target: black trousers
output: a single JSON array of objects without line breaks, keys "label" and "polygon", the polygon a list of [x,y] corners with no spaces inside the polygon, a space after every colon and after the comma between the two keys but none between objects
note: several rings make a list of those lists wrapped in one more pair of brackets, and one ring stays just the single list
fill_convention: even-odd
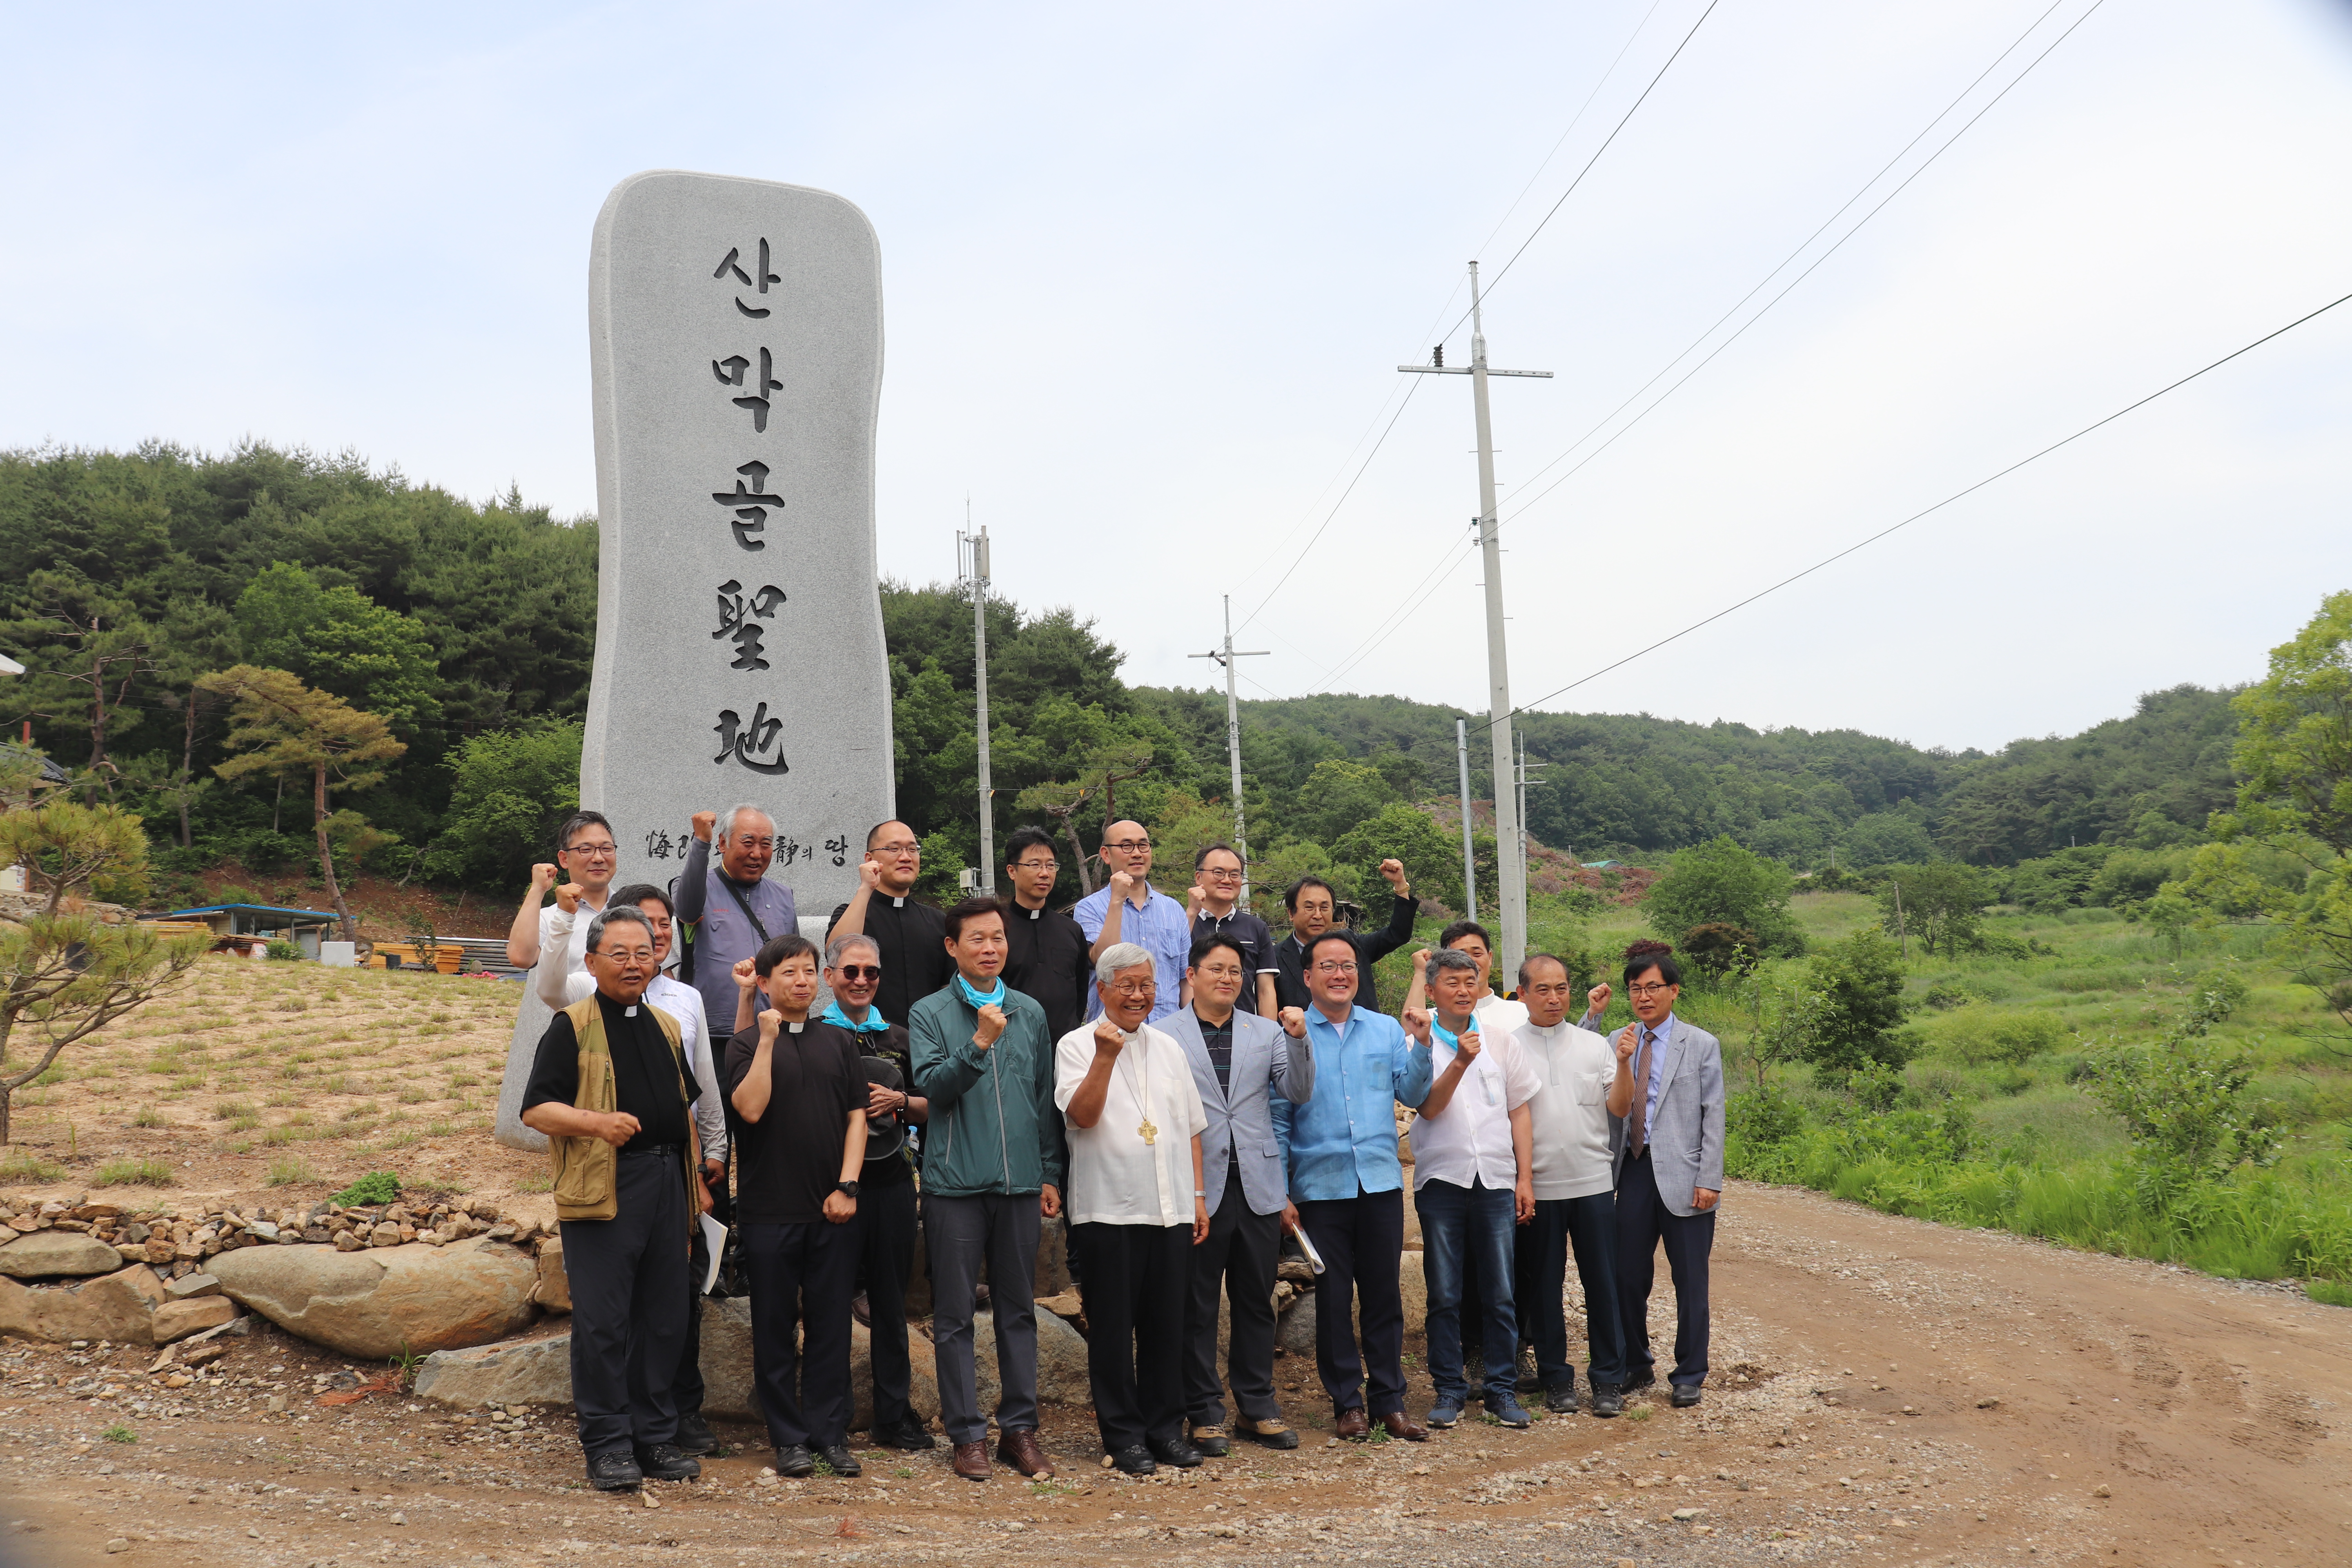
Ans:
[{"label": "black trousers", "polygon": [[1185,1356],[1185,1408],[1192,1426],[1222,1426],[1227,1417],[1215,1361],[1220,1289],[1224,1291],[1231,1313],[1226,1370],[1235,1406],[1242,1416],[1253,1420],[1278,1419],[1281,1414],[1273,1387],[1273,1354],[1277,1323],[1272,1303],[1281,1238],[1281,1214],[1257,1215],[1249,1208],[1238,1170],[1229,1167],[1226,1184],[1203,1243],[1190,1249],[1190,1296]]},{"label": "black trousers", "polygon": [[1616,1209],[1619,1288],[1629,1379],[1637,1379],[1654,1368],[1647,1328],[1647,1305],[1654,1283],[1655,1250],[1663,1243],[1677,1299],[1677,1328],[1672,1384],[1696,1387],[1707,1373],[1710,1330],[1708,1268],[1717,1215],[1712,1209],[1685,1216],[1672,1214],[1659,1194],[1647,1151],[1640,1156],[1626,1158],[1620,1174]]},{"label": "black trousers", "polygon": [[[855,1219],[847,1223],[750,1224],[743,1226],[744,1258],[751,1289],[754,1382],[773,1446],[835,1446],[845,1441],[849,1418],[850,1301],[860,1235]],[[804,1328],[805,1345],[795,1349],[795,1327]]]},{"label": "black trousers", "polygon": [[572,1393],[582,1446],[589,1455],[648,1447],[675,1439],[677,1365],[686,1333],[687,1197],[681,1154],[624,1153],[615,1161],[616,1215],[610,1220],[562,1220],[563,1258],[572,1304],[571,1346]]},{"label": "black trousers", "polygon": [[873,1387],[872,1430],[877,1436],[896,1426],[909,1415],[910,1363],[905,1296],[913,1259],[917,1233],[917,1194],[912,1181],[905,1181],[880,1187],[864,1186],[858,1201],[861,1263],[871,1317],[870,1354]]},{"label": "black trousers", "polygon": [[1070,1226],[1072,1248],[1085,1262],[1083,1297],[1087,1319],[1089,1382],[1101,1438],[1107,1452],[1184,1436],[1183,1342],[1190,1278],[1191,1226],[1087,1223]]},{"label": "black trousers", "polygon": [[[1404,1409],[1405,1385],[1401,1362],[1404,1316],[1399,1280],[1403,1235],[1402,1190],[1367,1194],[1360,1189],[1353,1198],[1298,1203],[1300,1224],[1327,1265],[1316,1291],[1317,1367],[1336,1411],[1363,1407],[1375,1415],[1401,1412]],[[1350,1312],[1351,1299],[1363,1332],[1360,1356]]]},{"label": "black trousers", "polygon": [[1616,1265],[1615,1196],[1604,1192],[1573,1199],[1537,1200],[1535,1218],[1517,1229],[1515,1262],[1519,1338],[1535,1349],[1540,1384],[1546,1392],[1574,1388],[1575,1373],[1569,1354],[1564,1303],[1567,1259],[1572,1249],[1585,1304],[1589,1378],[1596,1384],[1621,1384],[1625,1380],[1624,1344]]}]

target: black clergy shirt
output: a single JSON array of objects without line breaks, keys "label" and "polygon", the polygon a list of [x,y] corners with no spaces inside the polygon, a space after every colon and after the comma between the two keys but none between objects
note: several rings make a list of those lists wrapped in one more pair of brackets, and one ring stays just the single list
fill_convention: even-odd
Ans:
[{"label": "black clergy shirt", "polygon": [[733,1096],[751,1067],[760,1043],[756,1023],[729,1040],[718,1073],[725,1088],[739,1171],[736,1197],[738,1218],[750,1224],[804,1224],[823,1221],[823,1202],[838,1184],[850,1113],[866,1105],[866,1073],[855,1036],[834,1026],[808,1021],[795,1034],[789,1023],[781,1027],[771,1055],[772,1093],[761,1121],[749,1122],[734,1109]]},{"label": "black clergy shirt", "polygon": [[1049,1040],[1057,1041],[1084,1022],[1092,974],[1091,943],[1076,921],[1066,912],[1045,910],[1032,910],[1015,902],[1008,902],[1006,921],[1008,950],[1003,976],[1007,984],[1036,1000],[1046,1013]]},{"label": "black clergy shirt", "polygon": [[[681,1054],[670,1048],[649,1004],[623,1005],[599,991],[596,994],[614,1074],[615,1110],[636,1117],[640,1130],[623,1148],[672,1144],[683,1146],[688,1142],[688,1105],[701,1090]],[[542,1103],[575,1104],[578,1094],[578,1038],[568,1012],[558,1012],[540,1041],[523,1098],[523,1110]],[[686,1099],[679,1099],[677,1078],[685,1079]]]}]

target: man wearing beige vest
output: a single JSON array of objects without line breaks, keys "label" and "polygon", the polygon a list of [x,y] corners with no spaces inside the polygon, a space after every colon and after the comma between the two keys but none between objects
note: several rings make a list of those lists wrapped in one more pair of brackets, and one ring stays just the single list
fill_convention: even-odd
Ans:
[{"label": "man wearing beige vest", "polygon": [[556,1205],[572,1304],[571,1358],[572,1394],[590,1483],[599,1490],[634,1490],[645,1479],[682,1479],[699,1475],[698,1462],[677,1447],[676,1363],[685,1339],[689,1230],[709,1198],[696,1174],[699,1152],[689,1109],[701,1091],[685,1060],[677,1022],[643,1000],[656,964],[654,933],[641,910],[613,906],[589,924],[584,961],[597,992],[557,1013],[541,1041],[523,1098],[522,1121],[549,1137]]}]

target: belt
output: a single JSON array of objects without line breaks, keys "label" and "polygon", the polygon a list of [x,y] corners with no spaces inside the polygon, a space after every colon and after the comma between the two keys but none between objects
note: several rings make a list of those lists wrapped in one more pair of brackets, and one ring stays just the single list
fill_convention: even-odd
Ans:
[{"label": "belt", "polygon": [[620,1157],[657,1157],[678,1159],[686,1153],[686,1146],[679,1143],[643,1144],[634,1142],[618,1152]]}]

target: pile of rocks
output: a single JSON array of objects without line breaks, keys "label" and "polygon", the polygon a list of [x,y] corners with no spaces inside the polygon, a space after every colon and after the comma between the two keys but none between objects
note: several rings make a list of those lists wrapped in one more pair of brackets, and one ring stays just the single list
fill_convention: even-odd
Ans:
[{"label": "pile of rocks", "polygon": [[0,1223],[0,1272],[24,1278],[28,1272],[7,1267],[7,1246],[37,1233],[82,1234],[112,1249],[123,1263],[143,1263],[173,1277],[195,1272],[204,1261],[242,1247],[268,1245],[331,1245],[343,1252],[417,1243],[440,1247],[475,1235],[529,1247],[541,1233],[536,1221],[505,1217],[488,1199],[349,1207],[329,1202],[278,1208],[202,1205],[140,1208],[105,1201],[50,1201],[9,1214]]}]

